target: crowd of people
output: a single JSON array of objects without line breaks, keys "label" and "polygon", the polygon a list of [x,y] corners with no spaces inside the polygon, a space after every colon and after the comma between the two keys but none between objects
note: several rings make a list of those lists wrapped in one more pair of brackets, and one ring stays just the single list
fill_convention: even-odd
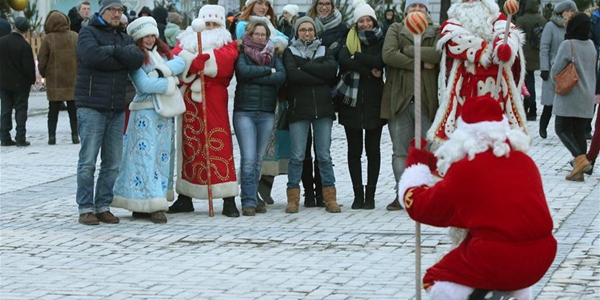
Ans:
[{"label": "crowd of people", "polygon": [[[354,196],[351,209],[373,209],[381,162],[380,146],[383,128],[387,125],[393,146],[392,165],[399,192],[387,210],[406,210],[413,219],[435,226],[456,226],[458,247],[427,272],[423,283],[433,299],[488,299],[512,296],[524,299],[531,297],[529,287],[544,275],[557,250],[538,169],[525,153],[531,141],[526,121],[537,121],[534,71],[539,70],[542,84],[539,136],[546,138],[551,115],[555,115],[555,133],[573,157],[567,180],[584,182],[584,174],[591,174],[600,146],[600,110],[589,152],[586,140],[600,92],[598,57],[600,46],[600,9],[586,15],[570,0],[556,4],[548,22],[541,16],[537,0],[525,0],[514,24],[509,24],[494,0],[465,0],[454,3],[448,11],[448,20],[439,26],[431,21],[429,0],[407,0],[404,14],[422,13],[430,24],[420,37],[419,49],[404,22],[395,22],[395,11],[387,10],[381,21],[373,8],[363,0],[354,0],[352,18],[347,24],[332,0],[316,0],[302,17],[298,5],[286,4],[278,21],[271,0],[247,0],[239,15],[227,14],[221,5],[203,5],[192,25],[183,29],[181,15],[161,7],[128,12],[120,0],[101,0],[98,12],[92,14],[90,2],[83,1],[66,14],[54,10],[47,14],[44,26],[45,37],[38,54],[39,72],[46,80],[48,101],[48,145],[56,144],[56,130],[61,103],[66,102],[73,144],[80,144],[76,197],[80,224],[119,223],[119,218],[110,212],[110,206],[128,209],[134,217],[160,224],[167,223],[167,213],[194,212],[193,199],[223,198],[223,216],[240,217],[235,198],[241,197],[241,216],[266,213],[275,176],[287,174],[287,213],[299,213],[303,187],[304,207],[323,207],[330,213],[342,212],[337,198],[335,173],[331,156],[332,128],[336,120],[344,127],[347,143],[347,160]],[[13,31],[0,39],[0,94],[2,106],[0,135],[2,146],[26,146],[27,99],[36,74],[31,48],[23,36],[31,27],[26,18],[15,18]],[[554,77],[573,62],[580,79],[568,94],[556,94]],[[234,75],[236,79],[232,121],[228,113],[228,87]],[[420,57],[420,99],[415,99],[415,58]],[[241,162],[237,173],[231,127],[238,142]],[[507,178],[509,187],[491,191],[496,176]],[[466,181],[482,182],[465,195],[459,183]],[[486,255],[470,258],[456,254],[469,248]],[[366,185],[362,178],[362,153],[367,157]],[[10,136],[13,109],[17,125],[15,140]],[[529,219],[503,220],[525,211]],[[414,143],[417,128],[428,141]],[[99,153],[101,161],[97,180],[94,174]],[[502,207],[506,215],[487,215]],[[520,268],[505,269],[517,259]]]}]

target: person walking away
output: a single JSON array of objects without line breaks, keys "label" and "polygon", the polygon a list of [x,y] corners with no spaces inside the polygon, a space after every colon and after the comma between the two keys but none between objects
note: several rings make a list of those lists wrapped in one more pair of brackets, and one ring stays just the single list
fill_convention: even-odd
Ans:
[{"label": "person walking away", "polygon": [[[31,85],[35,83],[36,77],[34,60],[31,46],[25,39],[24,35],[30,30],[30,22],[25,17],[16,17],[12,34],[0,38],[0,100],[1,104],[0,113],[0,136],[1,146],[16,146],[20,147],[29,146],[30,142],[26,140],[26,126],[28,105],[28,101]],[[15,141],[11,136],[11,131],[13,127],[12,119],[13,109],[15,112],[16,130]]]},{"label": "person walking away", "polygon": [[[382,50],[384,43],[383,32],[376,18],[375,11],[363,1],[355,1],[353,25],[339,54],[340,70],[345,73],[337,90],[344,95],[343,101],[339,104],[339,122],[344,126],[347,142],[347,162],[353,186],[354,198],[351,209],[374,209],[376,187],[379,175],[381,160],[380,145],[382,130],[385,123],[380,117],[382,93],[383,89],[383,73],[384,63],[382,57]],[[363,187],[361,157],[364,144],[367,157],[367,185]]]},{"label": "person walking away", "polygon": [[73,144],[79,144],[77,124],[77,113],[75,105],[75,85],[77,74],[77,44],[78,34],[69,29],[69,20],[67,16],[57,10],[49,12],[45,20],[44,29],[45,35],[38,54],[38,68],[41,76],[46,78],[46,94],[49,101],[48,122],[48,145],[56,145],[56,131],[61,104],[66,101],[71,131],[71,140]]},{"label": "person walking away", "polygon": [[[77,109],[78,130],[81,141],[77,171],[77,190],[76,199],[79,209],[79,223],[86,225],[97,225],[101,222],[106,223],[119,223],[119,218],[110,213],[110,205],[114,198],[113,189],[121,161],[123,140],[124,117],[127,104],[125,97],[127,76],[128,72],[141,68],[145,56],[134,43],[133,39],[122,31],[120,24],[123,7],[121,1],[102,0],[99,12],[93,15],[88,26],[81,29],[78,39],[77,48],[78,69],[75,90],[75,102]],[[93,184],[97,158],[99,151],[101,160],[97,183]]]},{"label": "person walking away", "polygon": [[[384,42],[383,51],[383,60],[387,67],[387,80],[384,84],[380,117],[388,121],[388,128],[393,145],[392,164],[395,180],[399,180],[405,168],[406,160],[411,139],[414,138],[415,128],[414,79],[414,43],[413,38],[406,28],[404,23],[395,23],[390,26]],[[421,12],[428,16],[429,25],[426,31],[422,34],[421,49],[422,68],[421,73],[421,123],[422,137],[429,129],[438,107],[437,94],[437,80],[439,71],[440,53],[435,49],[439,39],[439,26],[433,25],[429,12],[429,4],[427,0],[408,0],[406,8],[406,15],[413,12]],[[403,209],[397,196],[394,201],[387,205],[386,210],[394,211]]]}]

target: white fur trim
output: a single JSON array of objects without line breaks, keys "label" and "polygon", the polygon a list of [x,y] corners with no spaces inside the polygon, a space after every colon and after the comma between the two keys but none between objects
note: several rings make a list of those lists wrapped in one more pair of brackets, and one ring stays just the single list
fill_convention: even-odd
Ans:
[{"label": "white fur trim", "polygon": [[499,20],[494,25],[494,31],[495,33],[494,38],[498,38],[495,46],[494,47],[494,53],[493,60],[495,64],[504,64],[510,67],[514,62],[525,40],[525,37],[522,31],[512,24],[510,26],[509,30],[509,34],[507,42],[511,50],[511,56],[508,62],[504,62],[499,60],[497,56],[497,51],[499,46],[504,43],[505,27],[507,21],[503,20]]},{"label": "white fur trim", "polygon": [[198,79],[193,82],[190,86],[191,92],[191,96],[193,101],[200,103],[203,101],[202,92],[202,82],[199,77]]},{"label": "white fur trim", "polygon": [[134,101],[129,104],[129,109],[132,110],[139,110],[150,109],[154,109],[154,105],[152,101],[148,101],[136,102]]},{"label": "white fur trim", "polygon": [[[251,4],[257,1],[258,0],[246,0],[245,2],[245,6],[247,7]],[[272,8],[273,4],[273,0],[267,0],[265,1],[269,3]]]},{"label": "white fur trim", "polygon": [[175,93],[179,91],[178,86],[179,80],[176,78],[178,77],[170,76],[165,78],[167,79],[167,84],[168,88],[166,93],[164,94],[170,96],[175,94]]},{"label": "white fur trim", "polygon": [[472,292],[474,291],[474,288],[459,284],[451,282],[443,281],[437,281],[426,291],[429,295],[431,300],[467,300]]},{"label": "white fur trim", "polygon": [[180,57],[184,60],[185,64],[185,67],[183,72],[179,75],[178,76],[181,81],[185,83],[189,83],[193,81],[197,77],[196,74],[189,74],[189,77],[188,75],[191,64],[196,56],[196,55],[186,50],[182,50],[178,55]]},{"label": "white fur trim", "polygon": [[168,191],[167,189],[167,198],[166,196],[167,201],[171,202],[172,201],[175,199],[174,194],[175,194],[173,189],[169,189]]},{"label": "white fur trim", "polygon": [[154,18],[145,16],[138,18],[132,22],[127,26],[127,33],[136,41],[144,37],[148,36],[153,35],[158,38],[159,36],[159,31],[157,27],[157,23]]},{"label": "white fur trim", "polygon": [[432,186],[435,184],[435,180],[428,166],[420,163],[409,167],[405,169],[398,183],[398,197],[399,201],[404,209],[404,201],[403,201],[406,191],[410,188],[414,187],[418,187],[422,185]]},{"label": "white fur trim", "polygon": [[139,199],[133,199],[119,196],[115,195],[111,204],[111,207],[117,207],[126,209],[130,211],[136,212],[149,213],[168,210],[168,203],[166,198]]},{"label": "white fur trim", "polygon": [[217,76],[218,71],[218,67],[213,48],[207,50],[203,50],[203,54],[209,54],[210,58],[205,62],[204,75],[209,77],[214,78]]},{"label": "white fur trim", "polygon": [[202,19],[206,22],[214,22],[218,24],[222,27],[225,27],[226,24],[225,19],[225,7],[218,5],[212,5],[206,4],[201,7],[198,14],[198,18]]},{"label": "white fur trim", "polygon": [[159,64],[155,64],[155,69],[156,69],[160,70],[163,74],[163,77],[168,77],[173,76],[171,69],[165,64],[163,63]]}]

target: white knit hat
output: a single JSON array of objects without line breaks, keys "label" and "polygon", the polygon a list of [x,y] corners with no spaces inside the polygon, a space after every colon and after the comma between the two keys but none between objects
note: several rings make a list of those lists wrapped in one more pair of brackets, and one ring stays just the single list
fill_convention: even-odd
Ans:
[{"label": "white knit hat", "polygon": [[429,5],[428,0],[406,0],[405,5],[406,9],[412,5],[415,4],[420,4],[424,5],[427,9],[429,12]]},{"label": "white knit hat", "polygon": [[156,20],[153,17],[144,16],[136,19],[127,26],[127,33],[136,41],[144,37],[151,35],[158,37],[159,33]]},{"label": "white knit hat", "polygon": [[214,22],[218,24],[222,27],[225,27],[225,20],[226,16],[224,7],[217,5],[205,5],[200,8],[199,13],[197,17],[202,19],[206,22]]},{"label": "white knit hat", "polygon": [[[251,4],[257,1],[258,0],[246,0],[245,2],[245,6],[247,7]],[[273,0],[267,0],[265,1],[269,3],[272,8],[273,4]]]},{"label": "white knit hat", "polygon": [[292,16],[296,16],[298,14],[299,10],[299,6],[297,5],[292,4],[288,4],[283,7],[282,11],[290,13]]},{"label": "white knit hat", "polygon": [[354,10],[354,18],[353,20],[355,24],[361,17],[366,16],[371,16],[374,20],[378,20],[377,19],[375,12],[371,6],[367,4],[364,0],[354,0],[352,6],[353,4]]}]

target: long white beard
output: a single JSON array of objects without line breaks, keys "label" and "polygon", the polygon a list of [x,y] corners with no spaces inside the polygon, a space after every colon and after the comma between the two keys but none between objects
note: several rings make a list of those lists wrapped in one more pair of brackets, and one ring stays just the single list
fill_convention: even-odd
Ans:
[{"label": "long white beard", "polygon": [[[217,49],[233,41],[232,40],[231,35],[229,31],[222,27],[219,27],[214,29],[202,31],[201,35],[202,41],[202,46],[203,50],[213,49]],[[191,53],[198,53],[198,43],[197,34],[189,25],[185,31],[178,35],[178,39],[180,43],[181,48]]]},{"label": "long white beard", "polygon": [[448,17],[453,18],[459,21],[463,28],[477,36],[478,36],[489,42],[493,39],[493,24],[498,16],[498,9],[490,8],[483,2],[475,2],[473,3],[456,3],[452,5],[448,11]]}]

